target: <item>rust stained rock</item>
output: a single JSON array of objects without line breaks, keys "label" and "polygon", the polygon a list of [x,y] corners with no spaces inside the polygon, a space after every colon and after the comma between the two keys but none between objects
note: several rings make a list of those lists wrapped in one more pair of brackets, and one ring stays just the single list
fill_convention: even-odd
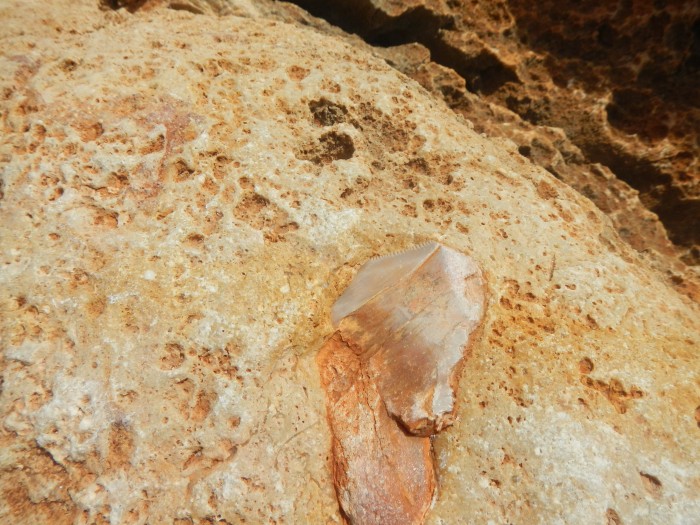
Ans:
[{"label": "rust stained rock", "polygon": [[[514,523],[605,523],[607,508],[623,523],[685,524],[700,513],[699,383],[700,309],[670,289],[644,258],[625,245],[595,206],[500,141],[485,137],[374,56],[315,31],[267,20],[204,17],[167,9],[155,13],[99,12],[96,1],[5,1],[1,10],[4,17],[0,88],[4,125],[0,143],[4,197],[0,206],[0,237],[4,239],[0,294],[1,374],[0,419],[0,523],[107,523],[119,513],[124,522],[341,523],[330,458],[331,433],[315,351],[330,333],[328,283],[336,272],[348,272],[346,253],[367,257],[388,245],[405,246],[431,238],[477,256],[488,282],[489,310],[456,391],[459,416],[449,430],[431,437],[439,488],[424,519],[428,524],[509,520]],[[350,135],[356,148],[352,157],[319,164],[296,159],[293,153],[331,130]],[[602,392],[581,383],[581,376],[644,390],[621,414]],[[325,100],[347,110],[343,121],[319,126],[309,102]],[[651,474],[664,485],[655,497],[639,473]],[[95,218],[117,216],[115,228]],[[584,357],[596,365],[589,371],[578,366]]]},{"label": "rust stained rock", "polygon": [[435,483],[429,437],[453,422],[455,404],[454,388],[459,365],[484,314],[484,282],[478,267],[471,258],[436,243],[429,243],[403,253],[373,260],[364,265],[332,309],[332,319],[337,331],[320,352],[318,361],[327,398],[328,415],[333,433],[334,480],[342,509],[352,524],[389,523],[421,523],[432,499]]}]

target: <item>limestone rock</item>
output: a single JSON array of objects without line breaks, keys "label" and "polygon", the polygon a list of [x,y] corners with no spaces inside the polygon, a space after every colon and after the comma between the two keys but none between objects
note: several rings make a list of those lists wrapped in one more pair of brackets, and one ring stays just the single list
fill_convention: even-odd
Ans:
[{"label": "limestone rock", "polygon": [[[298,4],[379,46],[376,51],[473,122],[476,129],[493,137],[506,137],[518,144],[519,152],[584,194],[611,217],[618,233],[662,271],[673,286],[697,300],[700,296],[698,223],[700,216],[698,142],[700,63],[693,31],[700,18],[697,2],[683,1],[651,5],[647,2],[613,3],[591,9],[549,1],[536,6],[519,0],[427,1],[338,0],[333,2],[298,0]],[[429,50],[429,57],[416,60],[416,45]],[[410,15],[421,8],[422,16],[414,20]]]},{"label": "limestone rock", "polygon": [[340,523],[330,462],[332,444],[315,355],[333,332],[329,310],[360,264],[370,257],[435,240],[471,255],[483,270],[490,296],[484,326],[458,387],[459,419],[434,440],[438,486],[425,522],[436,525],[464,520],[529,523],[686,523],[699,514],[698,385],[699,306],[679,294],[614,232],[609,219],[585,198],[518,153],[515,145],[486,138],[412,81],[358,47],[312,30],[265,19],[208,16],[170,9],[104,11],[93,1],[5,1],[0,6],[4,52],[0,58],[2,200],[0,204],[1,267],[0,521],[14,523]]}]

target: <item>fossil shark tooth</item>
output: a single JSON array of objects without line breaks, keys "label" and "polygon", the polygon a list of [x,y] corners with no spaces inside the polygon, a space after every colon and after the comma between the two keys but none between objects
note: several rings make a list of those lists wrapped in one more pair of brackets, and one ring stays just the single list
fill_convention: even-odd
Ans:
[{"label": "fossil shark tooth", "polygon": [[485,307],[485,283],[477,264],[467,255],[433,242],[404,252],[371,260],[362,266],[346,290],[333,306],[331,316],[336,332],[324,345],[317,357],[332,435],[334,481],[340,505],[345,516],[352,525],[420,525],[432,501],[436,483],[430,436],[452,423],[455,406],[455,392],[458,369],[482,320]]},{"label": "fossil shark tooth", "polygon": [[333,307],[331,317],[342,337],[367,363],[370,376],[376,381],[379,392],[391,416],[397,419],[411,434],[430,435],[451,424],[454,410],[454,385],[458,366],[467,348],[470,336],[480,324],[484,310],[484,282],[479,268],[470,257],[437,243],[432,242],[411,250],[370,261],[365,264]]}]

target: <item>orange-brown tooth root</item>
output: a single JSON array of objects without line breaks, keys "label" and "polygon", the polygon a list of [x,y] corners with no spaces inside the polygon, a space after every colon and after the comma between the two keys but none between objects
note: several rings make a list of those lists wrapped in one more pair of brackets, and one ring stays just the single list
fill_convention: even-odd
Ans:
[{"label": "orange-brown tooth root", "polygon": [[336,334],[323,347],[318,358],[323,384],[326,389],[328,416],[333,436],[333,467],[337,496],[344,514],[352,525],[420,525],[431,503],[435,487],[435,476],[429,438],[410,435],[403,431],[387,413],[373,381],[367,377],[366,368],[358,357]]}]

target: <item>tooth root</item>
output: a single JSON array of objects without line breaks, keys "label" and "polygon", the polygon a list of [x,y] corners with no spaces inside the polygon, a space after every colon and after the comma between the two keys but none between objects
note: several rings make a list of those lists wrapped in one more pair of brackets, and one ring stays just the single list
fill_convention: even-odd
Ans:
[{"label": "tooth root", "polygon": [[328,416],[333,436],[333,468],[336,487],[342,509],[349,522],[354,525],[417,525],[421,523],[431,503],[435,487],[435,477],[429,438],[408,435],[388,416],[373,380],[368,378],[360,359],[336,333],[321,350],[318,361],[328,400]]}]

